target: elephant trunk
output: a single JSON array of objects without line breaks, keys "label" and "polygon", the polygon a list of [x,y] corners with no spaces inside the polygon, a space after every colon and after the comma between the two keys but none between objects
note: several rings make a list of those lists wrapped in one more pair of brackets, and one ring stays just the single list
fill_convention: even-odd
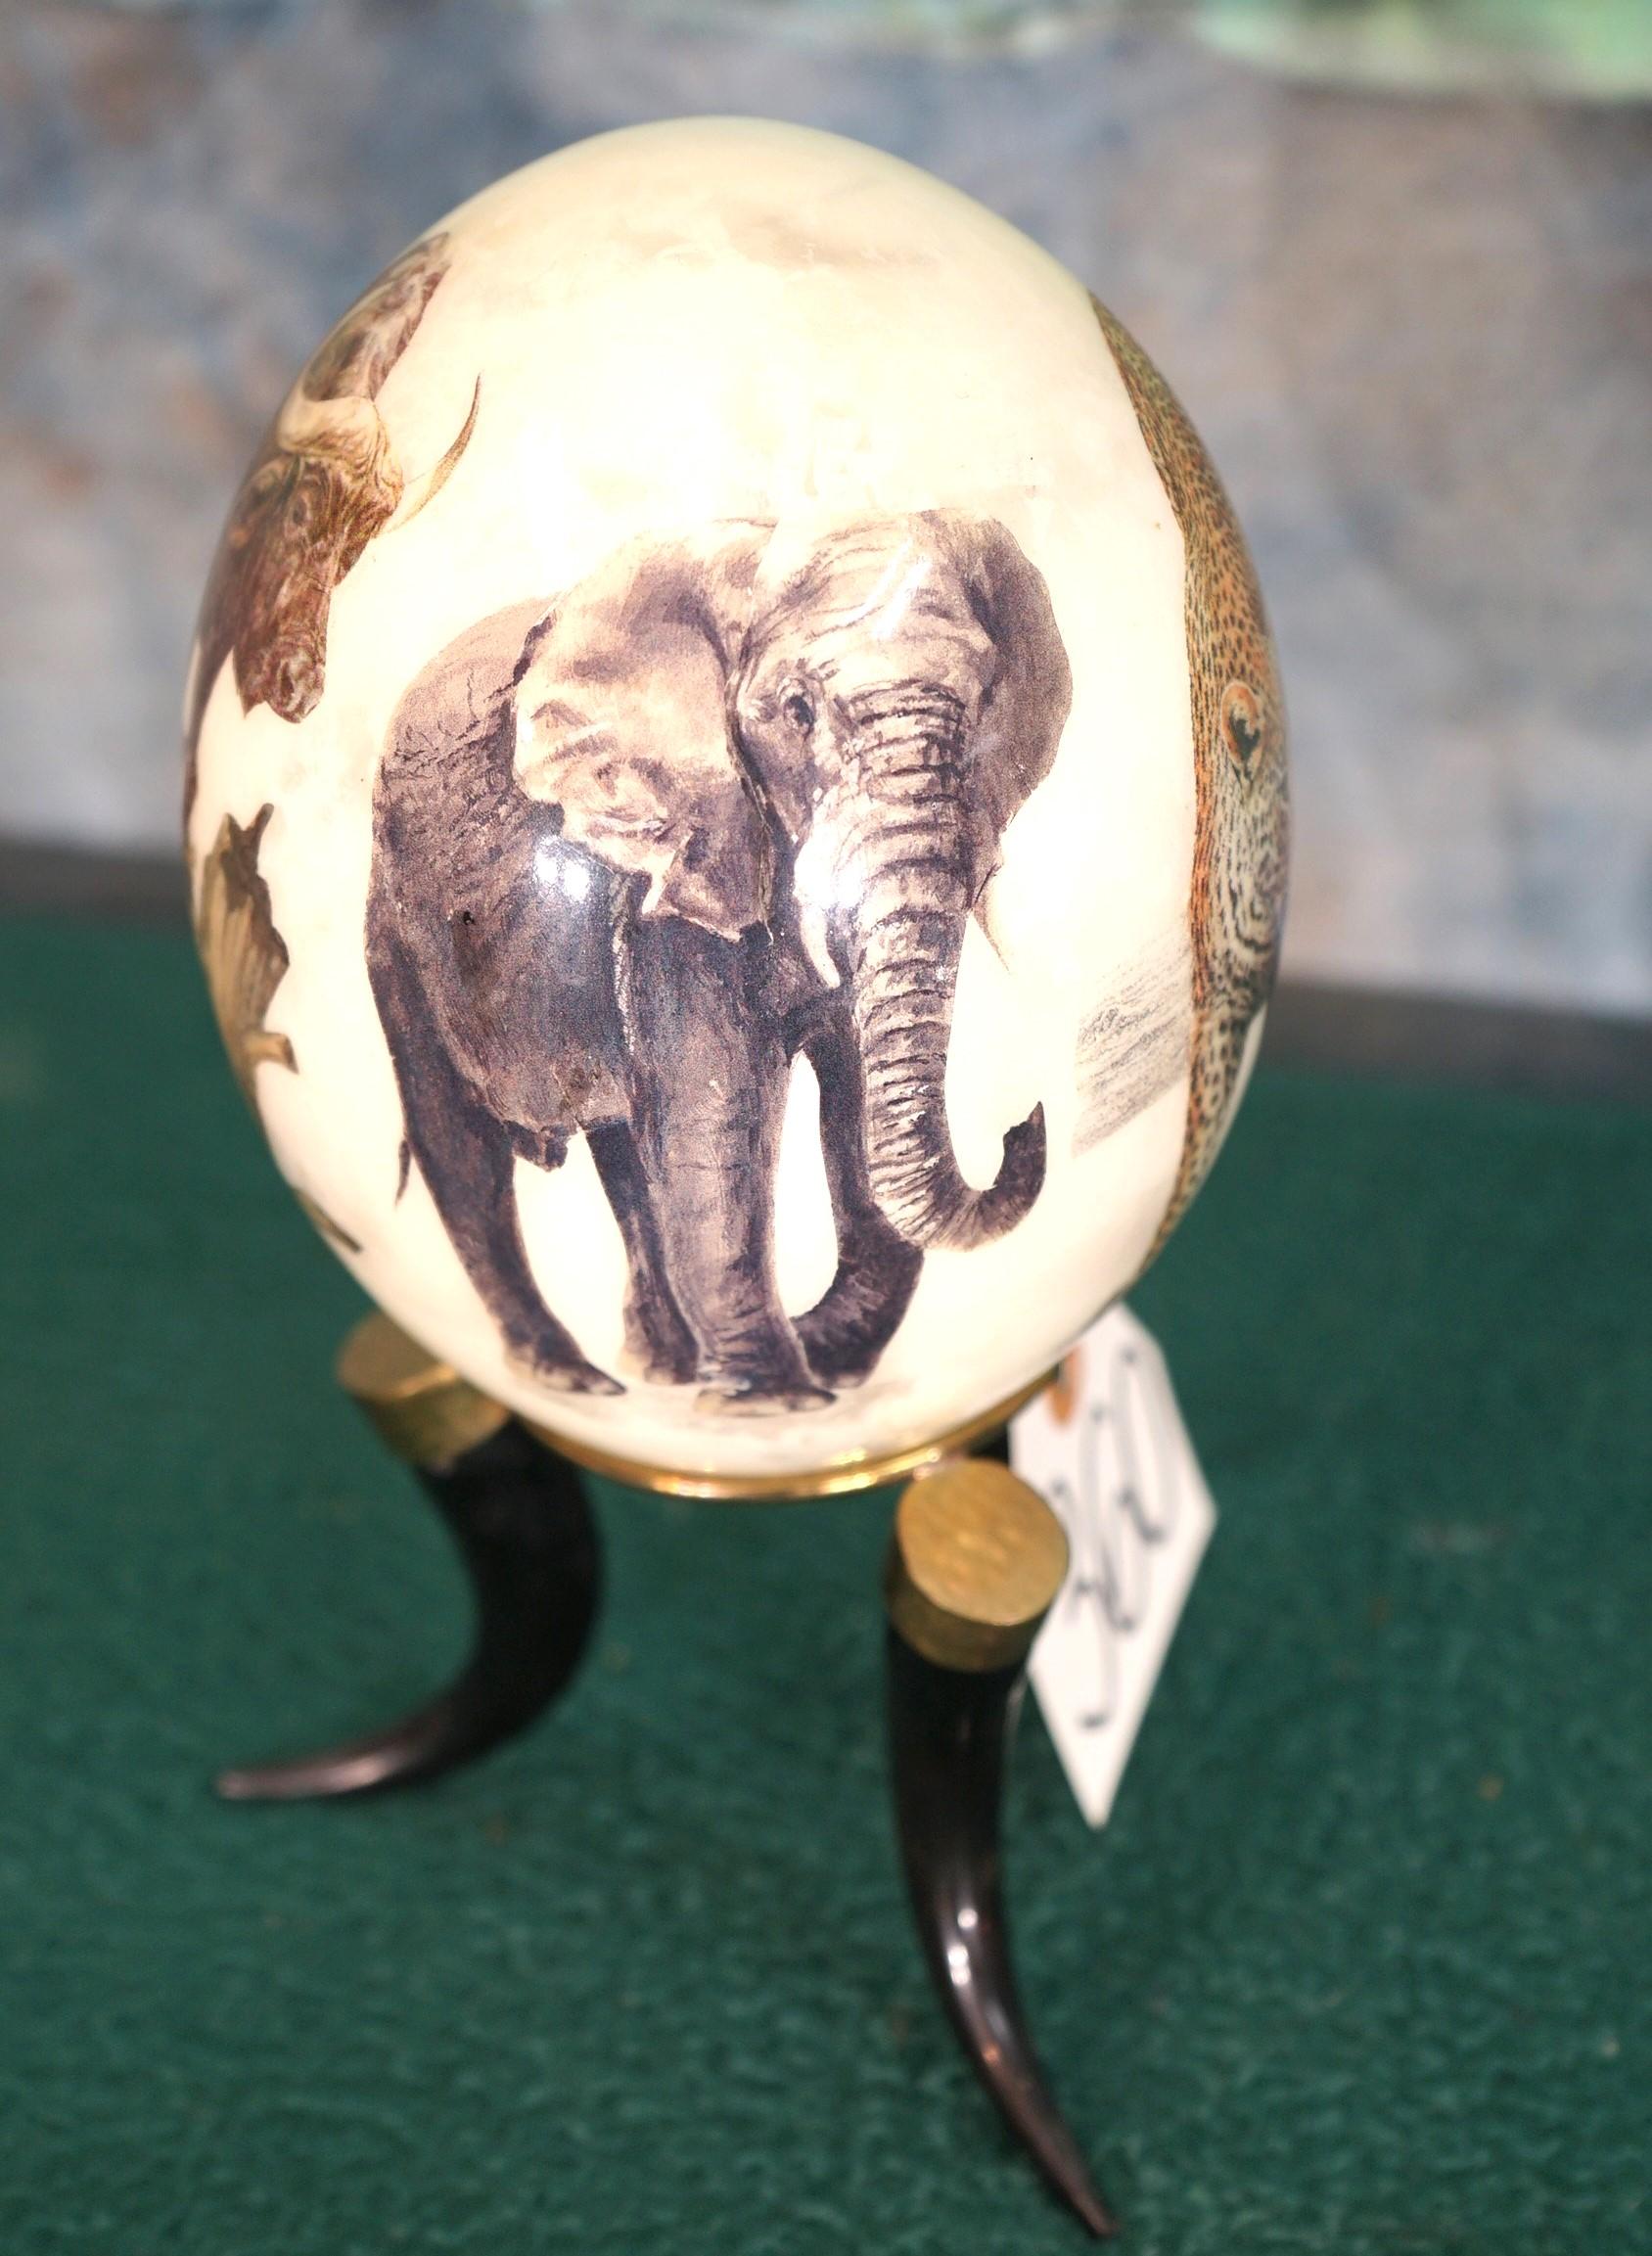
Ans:
[{"label": "elephant trunk", "polygon": [[1000,1171],[991,1185],[978,1191],[963,1178],[953,1150],[945,1107],[945,1068],[963,931],[972,900],[960,782],[962,749],[957,716],[945,711],[927,712],[908,695],[897,710],[861,724],[853,868],[860,893],[853,948],[853,1007],[864,1076],[866,1163],[874,1199],[890,1224],[909,1243],[922,1247],[975,1247],[1009,1230],[1026,1215],[1042,1186],[1045,1165],[1045,1132],[1041,1106],[1006,1135]]}]

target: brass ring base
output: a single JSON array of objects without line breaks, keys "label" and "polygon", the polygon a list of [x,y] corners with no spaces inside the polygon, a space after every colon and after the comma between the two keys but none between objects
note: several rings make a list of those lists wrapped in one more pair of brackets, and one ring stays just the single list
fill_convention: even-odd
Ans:
[{"label": "brass ring base", "polygon": [[522,1420],[536,1439],[581,1468],[624,1485],[655,1493],[689,1498],[731,1501],[788,1501],[804,1500],[885,1486],[930,1471],[944,1460],[959,1455],[1006,1424],[1022,1408],[1050,1385],[1058,1373],[1048,1370],[989,1410],[928,1442],[892,1452],[849,1455],[807,1474],[723,1475],[675,1471],[641,1460],[595,1449],[534,1419]]},{"label": "brass ring base", "polygon": [[[358,1404],[393,1453],[416,1466],[444,1464],[500,1429],[514,1413],[424,1349],[383,1313],[375,1311],[351,1328],[340,1351],[335,1371],[342,1387]],[[926,1443],[880,1454],[854,1453],[806,1474],[725,1475],[679,1471],[589,1446],[536,1419],[519,1420],[536,1440],[577,1467],[638,1490],[683,1497],[738,1501],[802,1500],[889,1485],[931,1470],[997,1431],[1059,1375],[1049,1370],[987,1411]]]}]

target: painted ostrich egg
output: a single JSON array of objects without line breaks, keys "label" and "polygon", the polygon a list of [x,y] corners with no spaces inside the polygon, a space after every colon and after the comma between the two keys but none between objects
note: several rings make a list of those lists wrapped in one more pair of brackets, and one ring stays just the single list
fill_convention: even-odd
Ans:
[{"label": "painted ostrich egg", "polygon": [[235,499],[206,591],[187,687],[187,836],[199,941],[231,1057],[286,1179],[364,1289],[425,1349],[580,1455],[729,1484],[852,1471],[970,1425],[1034,1382],[1151,1258],[1200,1183],[1240,1093],[1272,979],[1285,879],[1285,786],[1280,697],[1255,578],[1227,502],[1194,433],[1142,350],[1069,273],[1008,225],[924,173],[846,140],[763,122],[705,119],[625,130],[568,149],[490,187],[417,241],[344,316],[282,401]]}]

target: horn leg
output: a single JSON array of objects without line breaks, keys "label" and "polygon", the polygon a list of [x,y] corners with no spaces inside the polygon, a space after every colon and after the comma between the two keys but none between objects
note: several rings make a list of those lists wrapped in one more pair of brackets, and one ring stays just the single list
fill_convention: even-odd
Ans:
[{"label": "horn leg", "polygon": [[340,1377],[397,1453],[410,1461],[451,1534],[471,1583],[477,1616],[472,1654],[448,1689],[382,1730],[289,1760],[224,1772],[214,1782],[221,1797],[237,1801],[343,1798],[429,1780],[482,1754],[527,1727],[571,1680],[587,1646],[600,1596],[600,1551],[594,1523],[575,1472],[513,1419],[413,1345],[382,1316],[371,1316],[351,1334],[340,1358]]},{"label": "horn leg", "polygon": [[889,1730],[896,1827],[910,1904],[935,1990],[967,2057],[1013,2134],[1054,2190],[1098,2239],[1118,2229],[1050,2093],[1029,2036],[1015,1982],[1001,1884],[999,1823],[1005,1760],[1023,1693],[1027,1654],[1066,1572],[1067,1544],[1060,1523],[1037,1495],[996,1462],[958,1459],[912,1483],[900,1498],[886,1577]]}]

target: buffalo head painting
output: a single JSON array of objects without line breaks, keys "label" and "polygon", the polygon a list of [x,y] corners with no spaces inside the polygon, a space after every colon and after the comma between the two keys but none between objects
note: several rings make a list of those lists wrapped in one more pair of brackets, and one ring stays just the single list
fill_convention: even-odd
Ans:
[{"label": "buffalo head painting", "polygon": [[[512,1189],[516,1158],[554,1168],[583,1132],[628,1253],[627,1348],[650,1380],[697,1386],[717,1405],[809,1407],[868,1375],[904,1316],[928,1247],[971,1248],[1014,1227],[1041,1190],[1046,1156],[1042,1107],[1009,1132],[994,1181],[974,1189],[953,1157],[943,1086],[964,926],[999,861],[1003,829],[1051,767],[1070,703],[1070,671],[1043,580],[1000,523],[957,511],[860,521],[791,548],[771,525],[730,524],[698,543],[630,547],[559,599],[527,603],[480,622],[441,652],[401,699],[378,779],[367,941],[369,975],[399,1082],[408,1146],[460,1258],[516,1358],[553,1388],[617,1392],[546,1306],[530,1273]],[[773,1268],[773,1186],[791,1058],[813,1065],[839,1258],[829,1290],[795,1322],[782,1312]]]},{"label": "buffalo head painting", "polygon": [[449,263],[445,236],[436,234],[412,247],[374,284],[313,356],[276,418],[238,491],[210,573],[200,617],[186,721],[185,821],[195,800],[198,737],[207,701],[227,658],[243,713],[263,704],[288,722],[301,721],[323,696],[331,594],[372,538],[396,520],[406,524],[441,485],[461,455],[474,428],[479,394],[452,444],[423,479],[407,481],[376,402],[383,384],[411,342]]}]

